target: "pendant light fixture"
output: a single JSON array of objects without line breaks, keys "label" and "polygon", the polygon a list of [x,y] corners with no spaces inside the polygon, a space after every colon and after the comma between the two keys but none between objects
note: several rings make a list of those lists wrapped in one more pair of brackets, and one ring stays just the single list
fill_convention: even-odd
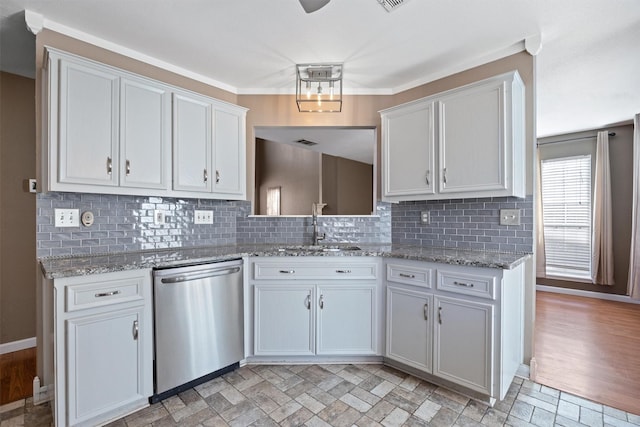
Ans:
[{"label": "pendant light fixture", "polygon": [[[342,104],[342,64],[298,64],[296,67],[296,101],[300,112],[341,112]],[[315,96],[312,95],[315,90]]]}]

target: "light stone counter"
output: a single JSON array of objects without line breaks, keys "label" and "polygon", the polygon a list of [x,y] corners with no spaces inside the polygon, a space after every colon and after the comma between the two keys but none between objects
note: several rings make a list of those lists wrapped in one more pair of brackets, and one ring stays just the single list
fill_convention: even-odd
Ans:
[{"label": "light stone counter", "polygon": [[379,256],[389,258],[397,258],[458,265],[504,269],[513,269],[525,260],[531,255],[525,254],[463,250],[448,248],[405,246],[407,245],[341,244],[316,246],[283,244],[247,244],[243,245],[214,246],[168,249],[87,256],[51,257],[39,259],[45,277],[50,279],[146,268],[163,268],[222,261],[250,256]]}]

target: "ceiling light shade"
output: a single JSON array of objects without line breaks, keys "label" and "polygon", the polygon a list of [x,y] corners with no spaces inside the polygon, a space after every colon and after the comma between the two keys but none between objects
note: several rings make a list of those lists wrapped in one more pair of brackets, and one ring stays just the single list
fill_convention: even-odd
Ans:
[{"label": "ceiling light shade", "polygon": [[[343,64],[298,64],[296,67],[296,102],[300,112],[341,112],[342,106],[342,88]],[[314,88],[315,96],[309,96],[309,88]]]}]

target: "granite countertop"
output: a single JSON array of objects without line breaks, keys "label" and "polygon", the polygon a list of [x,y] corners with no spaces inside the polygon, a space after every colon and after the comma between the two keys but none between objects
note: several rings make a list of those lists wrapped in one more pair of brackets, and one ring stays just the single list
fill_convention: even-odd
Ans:
[{"label": "granite countertop", "polygon": [[228,260],[249,256],[377,256],[443,263],[454,265],[508,269],[514,268],[528,258],[528,254],[475,251],[433,247],[424,247],[384,244],[357,244],[358,249],[354,249],[354,244],[341,244],[317,246],[282,244],[246,244],[238,245],[180,248],[86,256],[50,257],[40,259],[41,268],[45,277],[50,279],[146,268],[171,267]]}]

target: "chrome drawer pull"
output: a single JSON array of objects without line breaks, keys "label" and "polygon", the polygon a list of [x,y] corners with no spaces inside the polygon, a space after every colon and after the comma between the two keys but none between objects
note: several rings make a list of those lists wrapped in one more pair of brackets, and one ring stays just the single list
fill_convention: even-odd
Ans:
[{"label": "chrome drawer pull", "polygon": [[424,314],[424,319],[428,321],[428,305],[429,304],[425,303],[423,308]]},{"label": "chrome drawer pull", "polygon": [[204,183],[207,183],[208,181],[208,173],[206,169],[204,169],[203,174],[203,179]]},{"label": "chrome drawer pull", "polygon": [[218,170],[216,170],[216,183],[219,183],[220,181],[220,174]]},{"label": "chrome drawer pull", "polygon": [[438,310],[438,320],[439,324],[442,324],[442,307],[439,307]]},{"label": "chrome drawer pull", "polygon": [[320,309],[323,309],[324,305],[323,295],[320,295],[319,301],[319,305]]},{"label": "chrome drawer pull", "polygon": [[311,304],[310,299],[311,295],[307,295],[307,297],[305,299],[305,305],[308,310],[310,310],[311,306]]},{"label": "chrome drawer pull", "polygon": [[138,340],[139,331],[139,327],[138,320],[135,320],[133,323],[133,327],[132,331],[133,337],[134,340]]},{"label": "chrome drawer pull", "polygon": [[111,157],[107,157],[107,172],[110,176],[112,173],[112,159]]},{"label": "chrome drawer pull", "polygon": [[351,273],[351,270],[336,270],[336,273],[349,274]]},{"label": "chrome drawer pull", "polygon": [[471,288],[475,286],[474,285],[473,283],[467,283],[455,281],[454,280],[453,284],[458,286],[471,287]]},{"label": "chrome drawer pull", "polygon": [[285,274],[295,274],[295,270],[279,270],[280,273]]},{"label": "chrome drawer pull", "polygon": [[405,278],[415,279],[415,275],[414,274],[400,273],[399,272],[399,276]]},{"label": "chrome drawer pull", "polygon": [[101,293],[96,293],[95,296],[97,298],[101,297],[105,297],[117,295],[121,293],[120,290],[116,290],[114,291],[107,292]]},{"label": "chrome drawer pull", "polygon": [[126,176],[129,176],[131,172],[131,165],[129,160],[126,160],[125,165],[126,172]]}]

